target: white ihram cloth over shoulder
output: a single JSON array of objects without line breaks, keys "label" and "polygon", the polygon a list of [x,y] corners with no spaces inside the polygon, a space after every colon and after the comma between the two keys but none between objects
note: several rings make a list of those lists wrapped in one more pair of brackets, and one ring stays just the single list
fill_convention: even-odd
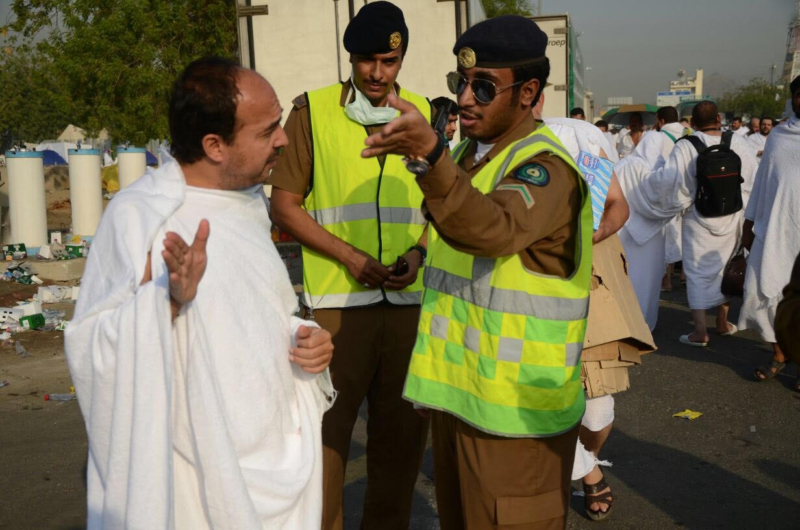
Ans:
[{"label": "white ihram cloth over shoulder", "polygon": [[[630,213],[628,221],[619,233],[629,264],[629,275],[641,309],[651,333],[657,325],[661,285],[666,263],[666,241],[667,225],[676,221],[652,216],[647,208],[638,208],[629,202]],[[663,166],[674,145],[672,141],[664,132],[650,131],[645,133],[631,155],[622,160],[615,169],[620,184],[626,197],[629,193],[625,186],[637,186],[641,176]],[[678,123],[666,124],[663,128],[678,139],[683,133],[683,126]],[[635,179],[630,175],[641,175]],[[622,178],[623,171],[626,177]]]},{"label": "white ihram cloth over shoulder", "polygon": [[[270,222],[260,193],[254,189],[237,193],[187,188],[179,165],[172,160],[119,193],[107,207],[92,246],[74,318],[65,332],[67,358],[88,433],[88,528],[165,529],[196,528],[319,528],[321,516],[321,418],[334,394],[327,372],[318,378],[303,372],[288,361],[288,350],[299,325],[315,325],[292,316],[298,304],[286,270],[269,236]],[[166,267],[161,255],[166,230],[175,231],[191,243],[201,218],[209,219],[208,264],[195,300],[184,308],[172,325]],[[150,249],[153,281],[139,286]]]},{"label": "white ihram cloth over shoulder", "polygon": [[[683,136],[684,126],[678,122],[663,125],[660,131],[650,131],[645,134],[633,153],[647,160],[653,170],[665,165],[674,146],[676,141]],[[663,229],[665,244],[664,265],[681,261],[682,257],[682,213],[672,219]],[[659,276],[659,288],[661,286]],[[665,132],[672,136],[668,136]]]},{"label": "white ihram cloth over shoulder", "polygon": [[[718,218],[707,218],[700,215],[693,206],[697,186],[696,171],[697,152],[689,141],[679,141],[674,148],[665,166],[654,171],[642,172],[641,167],[631,166],[631,170],[618,174],[629,204],[638,211],[644,211],[653,219],[671,219],[685,210],[682,239],[684,268],[687,278],[687,290],[690,307],[694,309],[709,309],[728,301],[720,290],[724,267],[735,251],[740,238],[744,211]],[[731,140],[731,148],[741,158],[742,191],[743,201],[746,208],[753,184],[756,166],[755,157],[742,138],[734,135]],[[708,146],[719,144],[722,137],[696,132],[695,136]]]},{"label": "white ihram cloth over shoulder", "polygon": [[800,119],[794,115],[790,120],[772,130],[768,138],[745,216],[754,222],[755,239],[747,261],[748,265],[745,280],[744,302],[740,315],[739,325],[741,329],[757,329],[766,342],[776,342],[774,327],[775,310],[782,297],[782,290],[789,282],[794,262],[800,252]]},{"label": "white ihram cloth over shoulder", "polygon": [[586,121],[569,118],[545,118],[544,122],[565,146],[573,159],[577,163],[579,152],[584,151],[599,157],[601,149],[605,154],[607,159],[614,163],[619,161],[618,154],[603,132],[594,125]]},{"label": "white ihram cloth over shoulder", "polygon": [[747,142],[752,151],[755,157],[759,151],[763,151],[765,147],[768,136],[763,135],[759,132],[757,132],[747,137]]}]

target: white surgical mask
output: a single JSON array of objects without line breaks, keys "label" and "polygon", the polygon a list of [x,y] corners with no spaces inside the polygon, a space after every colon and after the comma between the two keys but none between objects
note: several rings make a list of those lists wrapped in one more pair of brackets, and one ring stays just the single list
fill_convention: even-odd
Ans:
[{"label": "white surgical mask", "polygon": [[[352,74],[350,80],[351,86],[347,96],[345,108],[346,114],[350,119],[362,125],[367,126],[386,123],[392,120],[398,115],[398,111],[392,107],[388,106],[380,107],[374,107],[367,98],[360,90],[356,89]],[[355,95],[354,101],[350,102],[354,91]]]}]

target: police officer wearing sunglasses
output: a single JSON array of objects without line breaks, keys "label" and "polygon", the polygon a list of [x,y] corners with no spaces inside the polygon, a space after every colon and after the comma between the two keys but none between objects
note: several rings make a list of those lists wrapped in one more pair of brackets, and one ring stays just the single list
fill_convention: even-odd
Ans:
[{"label": "police officer wearing sunglasses", "polygon": [[453,49],[459,68],[448,76],[448,84],[458,98],[462,131],[467,138],[446,158],[442,142],[414,106],[394,96],[389,100],[402,114],[379,133],[370,137],[362,156],[369,157],[390,153],[403,155],[426,199],[422,208],[431,224],[420,324],[403,396],[431,414],[437,501],[442,529],[479,528],[565,528],[570,478],[578,430],[585,406],[580,376],[580,361],[588,310],[591,270],[592,213],[588,190],[570,155],[549,128],[533,119],[531,111],[547,81],[550,66],[545,54],[548,38],[531,19],[504,15],[475,25],[460,37]]}]

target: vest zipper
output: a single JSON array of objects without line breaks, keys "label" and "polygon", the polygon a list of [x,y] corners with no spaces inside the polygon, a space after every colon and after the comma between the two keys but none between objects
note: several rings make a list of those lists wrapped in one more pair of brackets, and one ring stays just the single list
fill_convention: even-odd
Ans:
[{"label": "vest zipper", "polygon": [[[376,196],[376,210],[378,226],[377,225],[378,242],[379,246],[377,260],[382,263],[381,259],[382,257],[382,232],[381,227],[380,204],[380,196],[382,181],[382,177],[385,165],[386,159],[381,163],[380,159],[376,157],[376,161],[379,163],[380,169],[378,180],[378,184]],[[380,286],[382,297],[384,302],[388,302],[384,288]],[[368,137],[371,135],[368,127],[364,127]]]}]

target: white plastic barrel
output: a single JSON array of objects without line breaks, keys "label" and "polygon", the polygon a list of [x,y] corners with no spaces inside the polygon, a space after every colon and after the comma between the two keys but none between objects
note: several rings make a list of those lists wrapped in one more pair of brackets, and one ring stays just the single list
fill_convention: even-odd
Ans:
[{"label": "white plastic barrel", "polygon": [[103,212],[101,165],[101,158],[100,151],[95,149],[69,149],[69,165],[70,195],[72,214],[72,234],[84,236],[94,236]]},{"label": "white plastic barrel", "polygon": [[42,152],[23,152],[7,151],[6,155],[12,243],[24,243],[29,250],[36,249],[47,243],[47,225],[43,156]]},{"label": "white plastic barrel", "polygon": [[145,173],[146,169],[146,149],[138,147],[130,147],[118,146],[118,159],[119,179],[120,189],[123,189],[133,183]]}]

